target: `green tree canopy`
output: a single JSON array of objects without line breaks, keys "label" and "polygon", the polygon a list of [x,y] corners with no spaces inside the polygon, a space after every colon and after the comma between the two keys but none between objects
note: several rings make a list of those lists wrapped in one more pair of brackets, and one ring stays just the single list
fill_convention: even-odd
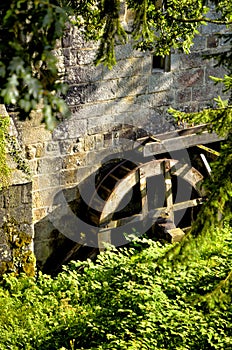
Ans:
[{"label": "green tree canopy", "polygon": [[[117,42],[126,42],[130,35],[133,39],[135,48],[143,50],[151,50],[160,55],[166,55],[172,48],[181,50],[186,53],[190,52],[191,45],[200,25],[209,23],[224,24],[228,26],[232,23],[232,6],[230,0],[212,1],[218,14],[214,19],[207,15],[209,11],[206,0],[167,0],[163,1],[143,0],[12,0],[0,3],[0,21],[1,25],[0,40],[0,98],[3,103],[14,105],[24,111],[20,118],[25,119],[38,104],[42,102],[45,125],[50,129],[54,128],[55,123],[58,113],[67,114],[67,107],[60,95],[65,92],[65,86],[61,84],[57,69],[56,58],[53,52],[59,39],[64,35],[66,25],[70,22],[79,28],[85,39],[99,41],[99,47],[96,57],[95,63],[103,63],[110,68],[116,63],[114,50]],[[133,13],[131,26],[125,26],[125,19],[122,13],[122,8],[126,8]],[[220,55],[220,62],[231,68],[231,52]],[[231,88],[231,81],[226,80]],[[231,34],[227,39],[231,41]]]}]

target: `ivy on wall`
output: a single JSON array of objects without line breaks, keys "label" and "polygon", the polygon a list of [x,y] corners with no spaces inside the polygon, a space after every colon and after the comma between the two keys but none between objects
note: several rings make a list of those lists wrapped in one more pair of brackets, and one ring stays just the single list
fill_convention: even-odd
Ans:
[{"label": "ivy on wall", "polygon": [[9,180],[11,171],[7,162],[7,140],[8,130],[10,123],[10,117],[8,117],[0,115],[0,190],[4,187],[5,187],[9,184]]}]

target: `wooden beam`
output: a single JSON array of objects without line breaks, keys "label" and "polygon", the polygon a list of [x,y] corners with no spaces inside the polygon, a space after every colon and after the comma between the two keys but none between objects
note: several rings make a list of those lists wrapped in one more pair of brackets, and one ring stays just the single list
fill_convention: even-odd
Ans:
[{"label": "wooden beam", "polygon": [[195,134],[175,137],[168,139],[161,140],[160,142],[155,142],[147,143],[144,147],[143,153],[145,157],[146,157],[157,154],[167,153],[195,146],[199,144],[205,144],[220,141],[224,139],[225,138],[220,137],[215,133],[209,133],[205,131],[200,134]]},{"label": "wooden beam", "polygon": [[166,203],[167,211],[169,218],[173,223],[174,221],[174,216],[172,208],[173,208],[173,201],[172,188],[171,171],[170,173],[171,167],[170,160],[166,160],[161,163],[161,165],[163,170],[165,186],[165,199]]}]

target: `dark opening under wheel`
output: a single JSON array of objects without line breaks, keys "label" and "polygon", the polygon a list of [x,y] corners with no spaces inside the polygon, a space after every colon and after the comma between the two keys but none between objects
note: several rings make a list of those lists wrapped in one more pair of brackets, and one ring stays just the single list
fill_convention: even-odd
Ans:
[{"label": "dark opening under wheel", "polygon": [[98,243],[100,249],[104,249],[104,243],[111,243],[117,246],[122,244],[123,240],[122,234],[133,227],[139,226],[135,223],[140,223],[141,234],[150,229],[154,229],[154,224],[158,225],[165,235],[167,240],[169,235],[172,241],[179,240],[187,229],[191,226],[192,221],[194,218],[194,208],[199,206],[204,201],[202,191],[200,188],[203,178],[202,174],[196,169],[187,164],[183,164],[178,160],[163,158],[161,159],[154,159],[146,163],[135,166],[127,161],[121,161],[118,165],[113,167],[98,185],[89,206],[89,217],[92,223],[101,228],[98,234]]}]

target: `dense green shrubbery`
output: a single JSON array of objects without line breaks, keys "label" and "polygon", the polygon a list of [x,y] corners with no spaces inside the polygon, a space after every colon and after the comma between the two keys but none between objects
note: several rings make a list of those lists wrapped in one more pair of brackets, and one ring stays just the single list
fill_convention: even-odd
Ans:
[{"label": "dense green shrubbery", "polygon": [[224,349],[230,349],[232,341],[231,332],[232,321],[231,284],[232,238],[230,229],[227,227],[210,235],[190,240],[174,246],[167,245],[163,247],[152,241],[135,242],[133,248],[117,250],[113,248],[100,255],[97,262],[72,262],[55,278],[40,274],[36,279],[23,276],[19,278],[7,275],[1,283],[0,294],[0,350],[11,349],[50,349],[158,349]]}]

